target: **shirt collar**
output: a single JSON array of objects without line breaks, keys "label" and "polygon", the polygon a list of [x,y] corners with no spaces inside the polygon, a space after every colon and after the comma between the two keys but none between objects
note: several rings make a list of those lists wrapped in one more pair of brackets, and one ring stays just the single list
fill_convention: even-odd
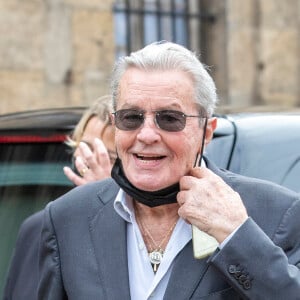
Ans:
[{"label": "shirt collar", "polygon": [[132,219],[134,215],[132,199],[121,189],[120,189],[118,193],[114,202],[114,208],[117,213],[126,221],[132,223]]}]

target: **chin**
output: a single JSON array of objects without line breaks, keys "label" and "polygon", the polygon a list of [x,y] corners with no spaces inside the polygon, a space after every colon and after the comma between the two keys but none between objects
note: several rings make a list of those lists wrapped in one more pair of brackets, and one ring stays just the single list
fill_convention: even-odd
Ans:
[{"label": "chin", "polygon": [[165,188],[175,183],[176,182],[162,184],[162,179],[161,179],[156,176],[155,178],[151,177],[152,178],[144,178],[142,181],[140,177],[135,180],[132,181],[130,180],[134,186],[141,190],[147,191],[151,192],[160,190]]}]

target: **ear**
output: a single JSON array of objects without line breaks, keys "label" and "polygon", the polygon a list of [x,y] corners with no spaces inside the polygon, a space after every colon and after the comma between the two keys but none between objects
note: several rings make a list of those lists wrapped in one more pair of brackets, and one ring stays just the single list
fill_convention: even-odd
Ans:
[{"label": "ear", "polygon": [[115,126],[115,117],[113,113],[110,113],[109,115],[110,121],[112,126]]},{"label": "ear", "polygon": [[205,137],[205,145],[209,144],[209,143],[212,139],[213,138],[213,134],[217,126],[217,119],[216,117],[212,117],[207,120],[207,127]]}]

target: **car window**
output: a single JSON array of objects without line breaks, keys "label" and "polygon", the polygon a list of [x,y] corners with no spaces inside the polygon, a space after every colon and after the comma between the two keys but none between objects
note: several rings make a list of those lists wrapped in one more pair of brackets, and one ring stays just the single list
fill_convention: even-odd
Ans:
[{"label": "car window", "polygon": [[297,192],[300,192],[300,134],[300,118],[298,115],[280,114],[247,114],[243,115],[232,115],[228,118],[233,122],[234,127],[231,131],[229,124],[223,121],[221,123],[222,117],[218,119],[218,126],[213,139],[207,147],[206,152],[207,157],[213,160],[219,167],[227,169],[235,173],[267,180],[284,186]]}]

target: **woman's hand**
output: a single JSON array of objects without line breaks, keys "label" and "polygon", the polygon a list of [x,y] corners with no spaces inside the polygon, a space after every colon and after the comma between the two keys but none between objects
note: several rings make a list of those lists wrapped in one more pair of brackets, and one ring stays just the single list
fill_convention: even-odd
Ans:
[{"label": "woman's hand", "polygon": [[99,139],[95,138],[93,145],[93,151],[85,142],[80,142],[78,147],[79,149],[79,155],[76,156],[75,161],[75,167],[82,176],[78,176],[72,169],[68,167],[64,167],[63,170],[66,176],[76,185],[81,185],[90,182],[100,180],[105,178],[110,177],[112,167],[109,155],[107,150],[103,142]]}]

